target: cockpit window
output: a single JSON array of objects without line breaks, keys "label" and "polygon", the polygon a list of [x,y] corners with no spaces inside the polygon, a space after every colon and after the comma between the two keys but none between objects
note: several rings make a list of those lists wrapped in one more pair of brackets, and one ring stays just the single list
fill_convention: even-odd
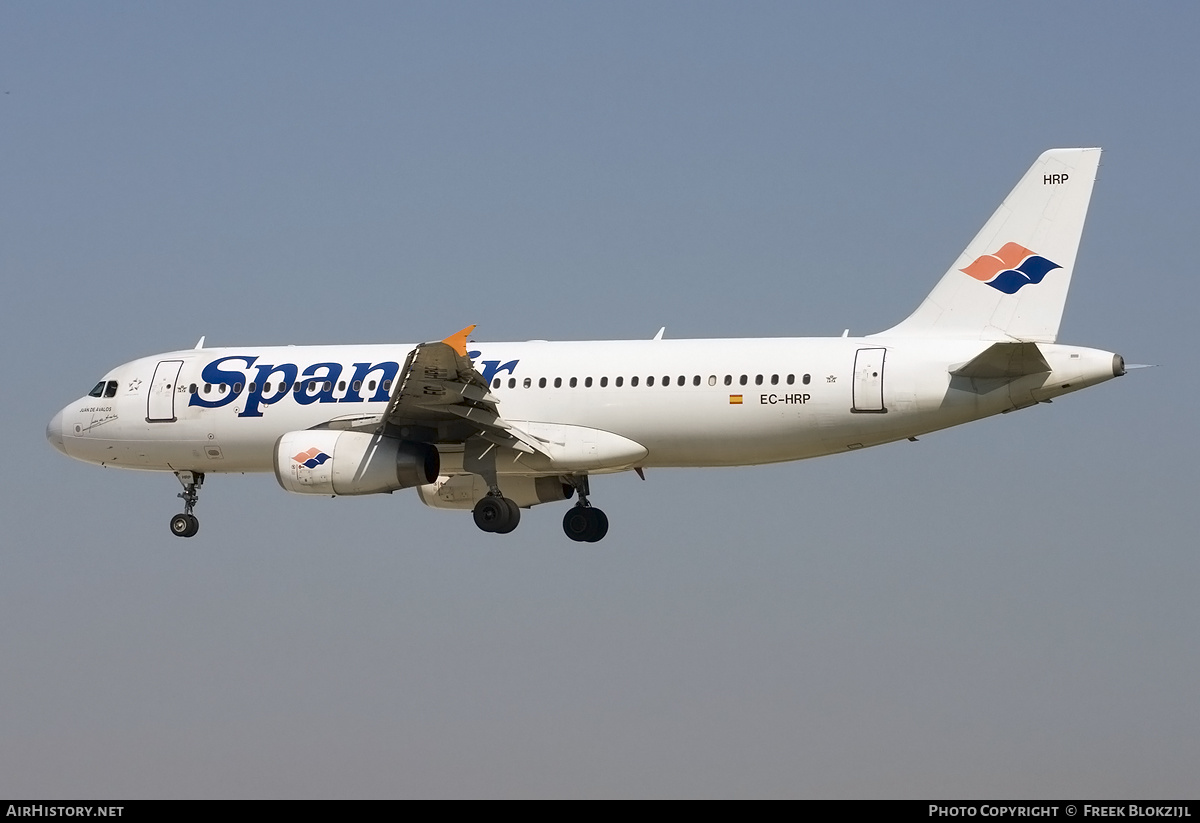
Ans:
[{"label": "cockpit window", "polygon": [[103,396],[104,390],[106,385],[105,381],[101,381],[90,391],[88,396],[98,398]]},{"label": "cockpit window", "polygon": [[112,380],[107,382],[104,395],[105,398],[111,398],[116,396],[118,385],[117,381]]}]

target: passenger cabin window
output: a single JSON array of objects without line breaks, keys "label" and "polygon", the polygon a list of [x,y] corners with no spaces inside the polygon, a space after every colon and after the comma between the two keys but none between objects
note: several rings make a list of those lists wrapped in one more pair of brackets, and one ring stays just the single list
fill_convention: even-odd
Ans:
[{"label": "passenger cabin window", "polygon": [[742,374],[739,379],[739,384],[745,386],[743,385],[747,385],[748,379],[747,375]]},{"label": "passenger cabin window", "polygon": [[630,381],[631,387],[637,387],[639,382],[639,376],[633,376]]},{"label": "passenger cabin window", "polygon": [[585,378],[585,387],[589,388],[592,387],[593,383],[593,378],[589,376],[589,377]]},{"label": "passenger cabin window", "polygon": [[554,380],[554,388],[561,388],[562,384],[562,378],[557,376]]},{"label": "passenger cabin window", "polygon": [[615,387],[623,387],[623,376],[619,376],[615,378]]},{"label": "passenger cabin window", "polygon": [[727,387],[728,386],[732,384],[732,375],[730,375],[726,374],[724,378],[724,383]]},{"label": "passenger cabin window", "polygon": [[608,378],[605,376],[600,379],[600,387],[607,387],[608,383]]},{"label": "passenger cabin window", "polygon": [[790,385],[794,384],[794,375],[792,374],[788,374],[786,380],[786,384]]},{"label": "passenger cabin window", "polygon": [[652,376],[648,376],[646,380],[646,385],[651,387],[655,384],[654,383],[655,378]]},{"label": "passenger cabin window", "polygon": [[773,385],[777,385],[779,380],[779,376],[777,374],[773,374],[770,379],[771,384]]},{"label": "passenger cabin window", "polygon": [[539,379],[539,388],[545,388],[547,384],[547,381],[545,377],[543,377]]},{"label": "passenger cabin window", "polygon": [[577,385],[577,378],[573,377],[571,377],[569,381],[569,387],[574,389]]},{"label": "passenger cabin window", "polygon": [[516,379],[514,378],[510,378],[508,382],[508,388],[512,389],[516,387]]},{"label": "passenger cabin window", "polygon": [[493,388],[498,390],[501,386],[501,379],[496,377],[493,381]]},{"label": "passenger cabin window", "polygon": [[810,379],[811,379],[809,374],[804,374],[802,379],[802,383],[806,385],[810,384]]}]

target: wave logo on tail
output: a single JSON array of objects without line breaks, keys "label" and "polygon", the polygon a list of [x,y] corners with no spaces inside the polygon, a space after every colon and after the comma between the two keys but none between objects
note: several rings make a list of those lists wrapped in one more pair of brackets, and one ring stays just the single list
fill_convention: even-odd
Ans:
[{"label": "wave logo on tail", "polygon": [[968,266],[960,270],[983,283],[1009,295],[1014,294],[1025,285],[1040,283],[1049,272],[1061,266],[1016,243],[1009,242],[994,254],[980,256]]},{"label": "wave logo on tail", "polygon": [[292,457],[295,462],[299,463],[307,468],[312,469],[333,458],[315,447],[300,453]]}]

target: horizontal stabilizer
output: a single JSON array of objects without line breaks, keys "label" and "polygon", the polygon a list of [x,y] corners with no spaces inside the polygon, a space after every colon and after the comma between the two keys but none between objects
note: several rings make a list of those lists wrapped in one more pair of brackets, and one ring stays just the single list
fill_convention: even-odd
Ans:
[{"label": "horizontal stabilizer", "polygon": [[993,344],[976,357],[961,366],[950,370],[950,374],[960,377],[990,379],[1013,379],[1024,376],[1050,372],[1051,368],[1035,343],[1001,343]]}]

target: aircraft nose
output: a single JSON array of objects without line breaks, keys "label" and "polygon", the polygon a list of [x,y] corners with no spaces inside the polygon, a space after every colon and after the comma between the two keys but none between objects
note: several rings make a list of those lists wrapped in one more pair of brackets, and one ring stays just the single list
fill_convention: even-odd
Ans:
[{"label": "aircraft nose", "polygon": [[51,445],[61,452],[66,454],[63,440],[62,421],[63,416],[62,411],[59,411],[48,424],[46,430],[46,436]]}]

